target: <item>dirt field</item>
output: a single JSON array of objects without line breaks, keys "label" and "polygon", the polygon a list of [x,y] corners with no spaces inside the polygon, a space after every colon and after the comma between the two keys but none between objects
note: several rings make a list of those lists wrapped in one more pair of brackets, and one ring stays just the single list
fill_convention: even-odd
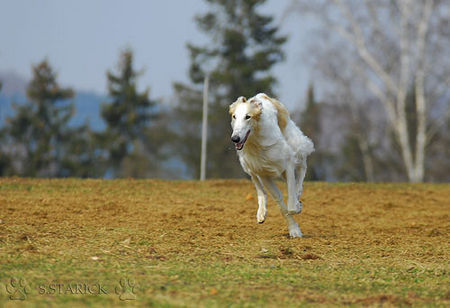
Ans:
[{"label": "dirt field", "polygon": [[301,305],[406,306],[450,306],[449,275],[450,185],[352,184],[306,183],[303,198],[304,210],[297,218],[305,237],[301,239],[289,239],[286,225],[273,201],[269,200],[268,215],[265,224],[257,224],[255,190],[248,180],[216,180],[207,182],[140,180],[37,180],[12,178],[0,180],[0,306],[63,304],[95,306],[107,305],[168,306],[297,306]]}]

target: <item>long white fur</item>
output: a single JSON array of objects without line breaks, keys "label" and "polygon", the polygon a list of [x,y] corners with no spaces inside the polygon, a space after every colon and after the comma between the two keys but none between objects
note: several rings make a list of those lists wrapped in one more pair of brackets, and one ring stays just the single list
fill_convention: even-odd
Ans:
[{"label": "long white fur", "polygon": [[[261,93],[247,100],[241,98],[232,106],[233,112],[232,126],[233,130],[232,136],[239,136],[242,141],[250,130],[247,141],[242,149],[237,151],[240,163],[246,173],[250,175],[257,191],[258,199],[257,221],[262,224],[265,220],[267,211],[267,195],[265,189],[267,189],[277,203],[288,224],[289,233],[291,237],[302,237],[301,230],[292,215],[300,213],[303,207],[299,199],[303,190],[303,182],[306,172],[306,159],[314,150],[313,142],[307,137],[302,132],[288,116],[284,130],[279,126],[276,107],[270,98],[265,93]],[[288,190],[287,207],[284,202],[282,194],[273,181],[281,176],[287,183]],[[256,108],[260,108],[257,121],[245,118]]]}]

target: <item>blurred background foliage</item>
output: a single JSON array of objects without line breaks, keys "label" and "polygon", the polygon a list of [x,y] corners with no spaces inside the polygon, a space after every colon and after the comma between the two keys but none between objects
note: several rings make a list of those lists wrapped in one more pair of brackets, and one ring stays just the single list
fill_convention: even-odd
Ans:
[{"label": "blurred background foliage", "polygon": [[[195,18],[198,29],[206,35],[207,44],[189,42],[186,46],[190,57],[189,82],[173,82],[173,101],[169,104],[152,97],[150,87],[139,91],[139,79],[143,70],[135,67],[132,47],[121,51],[116,67],[106,72],[107,93],[98,109],[99,123],[73,123],[75,90],[60,86],[50,58],[32,66],[32,78],[27,87],[26,100],[22,102],[8,101],[14,109],[0,128],[0,176],[71,177],[199,178],[203,82],[206,75],[210,77],[207,178],[233,178],[245,176],[238,162],[230,137],[228,105],[239,96],[249,97],[261,92],[277,97],[277,80],[273,68],[284,59],[287,36],[282,34],[273,16],[260,10],[266,0],[205,0],[209,9]],[[316,151],[310,156],[307,179],[315,181],[425,181],[448,182],[450,178],[450,149],[449,118],[450,85],[449,1],[423,0],[413,3],[407,0],[341,1],[292,1],[286,8],[285,17],[310,18],[315,20],[314,39],[304,56],[311,69],[311,82],[300,105],[305,107],[291,110],[291,118],[316,144]],[[323,94],[319,100],[315,94],[318,88]]]}]

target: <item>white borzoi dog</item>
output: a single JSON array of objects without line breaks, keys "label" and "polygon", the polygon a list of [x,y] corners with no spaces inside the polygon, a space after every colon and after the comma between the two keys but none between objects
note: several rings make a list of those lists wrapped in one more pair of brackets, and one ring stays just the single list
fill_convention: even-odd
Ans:
[{"label": "white borzoi dog", "polygon": [[[313,141],[304,135],[291,119],[287,110],[280,102],[261,93],[247,100],[241,96],[229,107],[229,112],[232,117],[231,125],[233,130],[231,138],[235,145],[241,166],[246,173],[250,175],[256,188],[258,199],[257,222],[262,224],[265,220],[267,211],[267,196],[265,188],[269,191],[273,198],[277,203],[288,225],[290,237],[302,237],[301,230],[292,215],[300,213],[302,209],[302,204],[299,200],[303,189],[303,182],[307,167],[306,162],[307,156],[314,151]],[[281,192],[273,181],[280,177],[287,181],[288,197],[286,206]]]}]

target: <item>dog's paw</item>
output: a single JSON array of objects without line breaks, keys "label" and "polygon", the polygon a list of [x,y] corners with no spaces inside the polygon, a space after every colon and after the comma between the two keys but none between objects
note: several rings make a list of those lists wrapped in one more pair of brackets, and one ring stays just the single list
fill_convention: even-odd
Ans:
[{"label": "dog's paw", "polygon": [[267,210],[262,209],[258,209],[256,217],[257,218],[257,222],[260,224],[264,223],[266,217],[267,211]]},{"label": "dog's paw", "polygon": [[290,227],[289,228],[289,234],[291,238],[299,238],[303,237],[303,235],[299,227],[297,226],[292,226]]},{"label": "dog's paw", "polygon": [[293,205],[288,205],[288,214],[291,215],[300,214],[302,210],[303,205],[302,204],[300,201],[298,201]]}]

